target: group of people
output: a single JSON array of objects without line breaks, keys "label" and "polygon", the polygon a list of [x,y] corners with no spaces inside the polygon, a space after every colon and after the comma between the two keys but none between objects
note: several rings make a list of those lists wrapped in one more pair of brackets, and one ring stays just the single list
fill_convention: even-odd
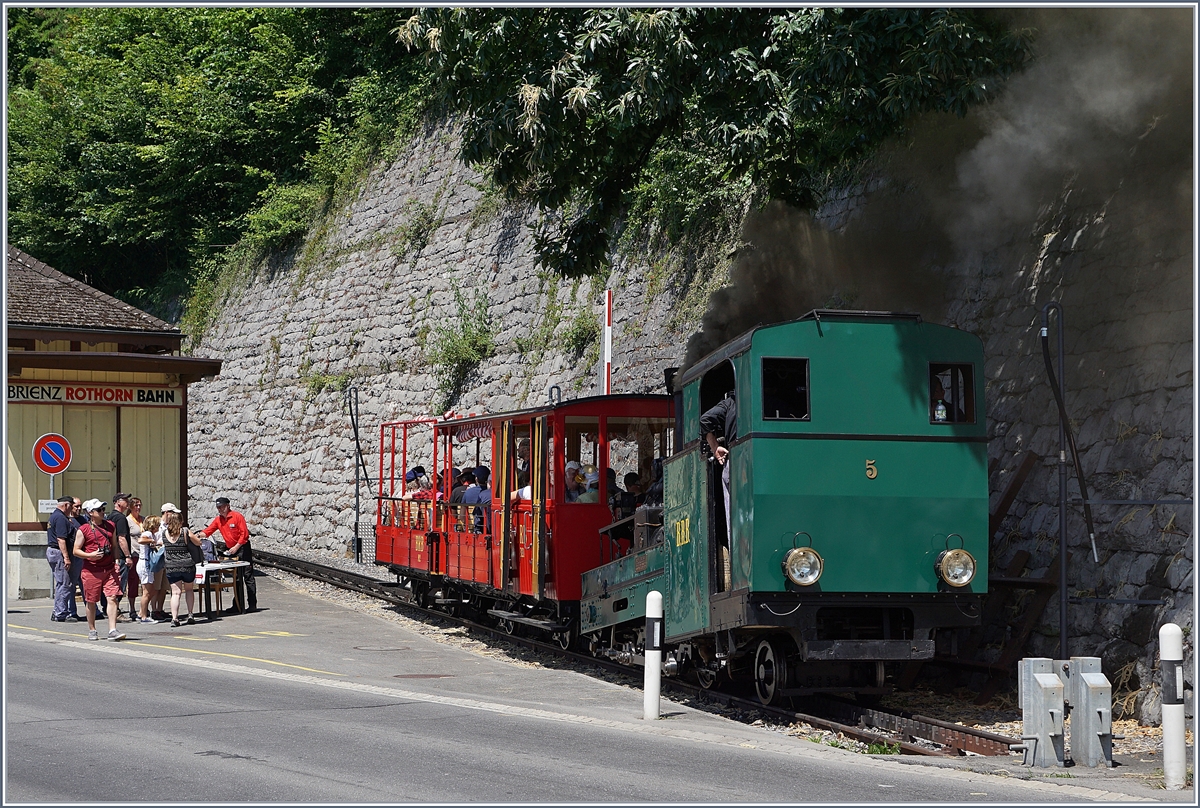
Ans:
[{"label": "group of people", "polygon": [[[440,473],[428,474],[423,466],[418,465],[406,472],[406,482],[414,488],[401,499],[418,501],[427,500],[446,501],[451,505],[476,505],[485,507],[474,509],[477,533],[482,526],[484,513],[493,500],[490,485],[490,469],[483,464],[474,468],[451,469],[453,487],[448,499],[442,490]],[[564,465],[564,498],[567,503],[600,503],[600,471],[593,465],[586,466],[572,459]],[[629,515],[646,500],[649,486],[643,486],[639,473],[629,472],[623,477],[624,489],[617,484],[617,471],[608,467],[608,503],[616,518]],[[511,503],[532,499],[531,487],[528,482],[527,465],[521,463],[522,456],[518,450],[517,487],[509,494]]]},{"label": "group of people", "polygon": [[[82,503],[78,497],[61,496],[49,518],[47,556],[54,582],[52,622],[79,622],[75,590],[83,591],[90,640],[99,640],[96,618],[108,620],[108,640],[122,640],[127,636],[116,627],[122,621],[153,624],[170,619],[172,627],[194,623],[194,584],[197,564],[221,558],[253,562],[244,515],[232,510],[229,498],[216,498],[217,517],[202,531],[194,532],[183,524],[181,510],[169,501],[161,506],[159,516],[142,517],[142,501],[128,493],[117,493],[113,498],[113,511],[106,513],[107,503],[94,498]],[[257,609],[252,565],[245,576],[248,609]],[[171,595],[169,616],[165,610],[168,589]],[[210,537],[219,531],[222,541],[214,543]],[[181,614],[180,605],[186,605],[186,615]],[[121,601],[127,597],[126,614]]]}]

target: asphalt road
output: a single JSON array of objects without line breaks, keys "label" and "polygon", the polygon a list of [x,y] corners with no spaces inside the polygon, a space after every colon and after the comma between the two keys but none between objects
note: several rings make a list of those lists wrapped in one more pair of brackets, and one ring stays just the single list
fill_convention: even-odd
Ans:
[{"label": "asphalt road", "polygon": [[[82,627],[56,632],[38,609],[15,615],[11,600],[6,648],[7,802],[177,801],[260,802],[606,802],[1079,802],[1102,795],[1098,791],[909,765],[857,755],[766,732],[672,704],[668,719],[650,724],[640,720],[641,693],[566,671],[522,667],[433,641],[394,624],[337,607],[312,604],[301,621],[305,598],[264,579],[260,592],[276,603],[273,629],[256,631],[262,613],[181,630],[147,627],[124,643],[87,642]],[[416,668],[364,661],[364,649],[393,649],[416,655]],[[454,671],[462,674],[443,680],[395,670]]]}]

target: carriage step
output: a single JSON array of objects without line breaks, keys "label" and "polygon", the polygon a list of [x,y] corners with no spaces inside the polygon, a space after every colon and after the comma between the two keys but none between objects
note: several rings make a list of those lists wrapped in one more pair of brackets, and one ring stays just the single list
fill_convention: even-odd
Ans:
[{"label": "carriage step", "polygon": [[565,631],[570,628],[570,623],[562,624],[550,619],[531,618],[518,613],[505,611],[497,609],[490,609],[487,614],[515,623],[521,623],[555,633]]}]

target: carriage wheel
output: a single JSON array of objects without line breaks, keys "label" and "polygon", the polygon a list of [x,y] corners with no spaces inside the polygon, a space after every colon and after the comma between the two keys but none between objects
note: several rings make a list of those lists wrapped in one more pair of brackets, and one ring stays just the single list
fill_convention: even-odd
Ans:
[{"label": "carriage wheel", "polygon": [[513,635],[516,630],[516,626],[514,622],[505,618],[501,618],[499,622],[500,627],[507,635]]},{"label": "carriage wheel", "polygon": [[766,638],[760,642],[755,653],[753,673],[756,693],[761,703],[768,705],[778,704],[782,700],[781,691],[788,686],[787,665],[782,643],[776,638]]},{"label": "carriage wheel", "polygon": [[553,635],[555,640],[563,651],[567,651],[571,649],[574,639],[572,628],[565,631],[558,632]]}]

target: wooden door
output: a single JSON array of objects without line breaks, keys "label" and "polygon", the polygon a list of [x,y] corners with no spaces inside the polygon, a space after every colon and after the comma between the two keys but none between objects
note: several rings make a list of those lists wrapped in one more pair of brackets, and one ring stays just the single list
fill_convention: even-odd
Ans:
[{"label": "wooden door", "polygon": [[72,463],[63,476],[63,490],[59,493],[78,497],[83,501],[94,498],[107,502],[111,511],[112,497],[115,492],[117,463],[117,407],[83,407],[65,406],[63,410],[63,433],[72,446]]}]

